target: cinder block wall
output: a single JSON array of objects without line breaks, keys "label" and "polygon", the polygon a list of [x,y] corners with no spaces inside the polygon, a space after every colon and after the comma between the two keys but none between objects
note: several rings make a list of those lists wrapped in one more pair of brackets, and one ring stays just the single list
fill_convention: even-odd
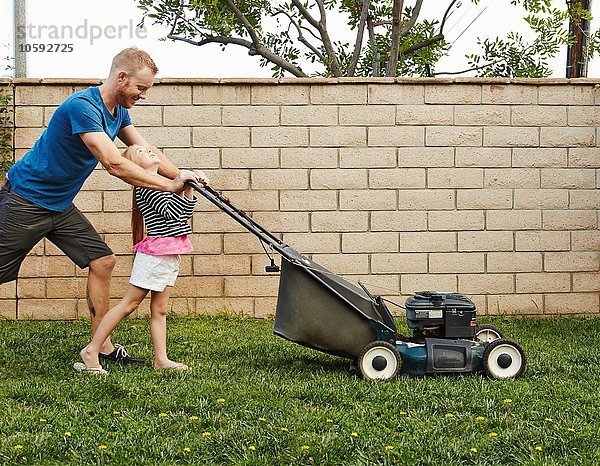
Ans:
[{"label": "cinder block wall", "polygon": [[[352,281],[362,280],[372,291],[402,304],[406,296],[418,290],[447,290],[464,292],[474,300],[480,314],[556,315],[600,313],[600,239],[598,207],[600,203],[600,117],[598,80],[433,80],[429,79],[375,80],[198,80],[164,79],[152,89],[148,100],[131,111],[136,127],[180,167],[204,168],[215,187],[302,253]],[[192,222],[196,253],[182,258],[181,275],[173,291],[172,310],[176,313],[209,313],[224,310],[260,317],[274,314],[279,276],[264,273],[267,260],[257,239],[201,197]],[[86,275],[48,241],[42,241],[25,261],[18,281],[0,286],[0,315],[10,319],[71,319],[87,315],[85,296]],[[99,167],[85,185],[76,202],[119,256],[110,294],[116,302],[125,290],[132,261],[129,231],[131,189]],[[16,158],[21,157],[41,134],[55,108],[71,93],[98,81],[15,80]],[[147,313],[147,303],[138,313]]]}]

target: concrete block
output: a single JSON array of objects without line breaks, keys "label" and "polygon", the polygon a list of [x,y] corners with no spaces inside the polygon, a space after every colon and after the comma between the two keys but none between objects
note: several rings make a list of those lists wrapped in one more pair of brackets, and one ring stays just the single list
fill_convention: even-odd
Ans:
[{"label": "concrete block", "polygon": [[312,169],[310,172],[310,185],[311,189],[363,189],[368,187],[367,173],[367,169]]},{"label": "concrete block", "polygon": [[487,255],[487,273],[508,272],[542,272],[542,253],[538,252],[489,252]]},{"label": "concrete block", "polygon": [[490,168],[485,170],[484,175],[484,186],[487,188],[540,188],[540,170],[532,168]]},{"label": "concrete block", "polygon": [[295,190],[291,191],[281,191],[280,196],[280,209],[287,211],[326,211],[337,210],[338,205],[337,200],[337,195],[335,191],[326,190],[322,191],[314,191]]},{"label": "concrete block", "polygon": [[423,167],[427,168],[432,167],[454,167],[454,147],[398,147],[398,166],[403,167]]},{"label": "concrete block", "polygon": [[456,126],[433,126],[431,127],[426,127],[425,142],[425,146],[473,146],[477,147],[482,145],[482,135],[483,129],[478,127]]},{"label": "concrete block", "polygon": [[403,147],[412,146],[416,147],[425,145],[425,128],[416,126],[398,126],[394,127],[368,127],[368,145],[372,147],[384,146]]},{"label": "concrete block", "polygon": [[194,147],[250,147],[250,128],[220,127],[194,127],[192,130],[192,139]]},{"label": "concrete block", "polygon": [[391,104],[405,105],[424,104],[424,98],[425,86],[418,84],[378,85],[380,84],[375,84],[371,85],[368,85],[368,104]]},{"label": "concrete block", "polygon": [[465,211],[457,210],[452,210],[450,211],[431,211],[427,213],[428,229],[434,231],[448,231],[471,230],[480,230],[484,229],[485,222],[484,213],[483,211],[469,210]]},{"label": "concrete block", "polygon": [[451,105],[398,105],[396,108],[396,125],[418,125],[422,126],[433,125],[450,125],[454,124],[454,107]]},{"label": "concrete block", "polygon": [[312,85],[310,89],[310,101],[314,104],[341,104],[345,105],[354,104],[367,104],[367,84],[356,84],[330,85],[326,85]]},{"label": "concrete block", "polygon": [[309,146],[309,134],[307,128],[297,127],[255,127],[251,129],[252,147],[284,147]]},{"label": "concrete block", "polygon": [[564,294],[555,294],[553,293],[545,295],[546,313],[551,314],[558,314],[562,315],[569,314],[596,314],[600,312],[600,295],[597,293],[570,293],[567,300]]},{"label": "concrete block", "polygon": [[398,253],[390,254],[378,253],[371,256],[371,270],[373,274],[410,274],[427,273],[427,253]]},{"label": "concrete block", "polygon": [[367,128],[361,127],[310,127],[310,145],[314,147],[352,147],[367,146]]},{"label": "concrete block", "polygon": [[280,108],[277,106],[223,106],[222,122],[223,126],[260,127],[265,126],[272,127],[280,124]]},{"label": "concrete block", "polygon": [[481,88],[480,86],[464,84],[433,84],[425,86],[425,102],[435,104],[480,104],[482,99]]},{"label": "concrete block", "polygon": [[396,149],[392,147],[352,147],[350,148],[340,148],[340,160],[339,164],[341,168],[375,168],[396,167]]},{"label": "concrete block", "polygon": [[238,126],[234,124],[231,124],[231,120],[226,120],[224,114],[222,122],[221,115],[221,106],[164,106],[164,126],[182,126],[186,127],[193,126],[208,126],[213,127],[222,125],[227,126]]},{"label": "concrete block", "polygon": [[457,244],[456,233],[452,232],[400,232],[400,252],[452,252],[457,251]]},{"label": "concrete block", "polygon": [[536,127],[498,127],[491,126],[483,128],[483,145],[489,147],[534,147],[540,145],[540,129]]},{"label": "concrete block", "polygon": [[513,251],[513,231],[458,231],[458,251],[462,252],[479,251]]},{"label": "concrete block", "polygon": [[399,208],[403,210],[445,210],[454,209],[455,205],[455,199],[454,190],[448,189],[438,189],[434,190],[424,189],[410,189],[406,190],[398,190],[398,196]]},{"label": "concrete block", "polygon": [[515,234],[515,251],[564,251],[570,249],[570,233],[567,231],[517,231]]},{"label": "concrete block", "polygon": [[376,211],[371,213],[371,231],[427,231],[427,213],[423,211]]},{"label": "concrete block", "polygon": [[281,168],[334,168],[338,166],[338,148],[281,148]]},{"label": "concrete block", "polygon": [[549,85],[539,87],[538,103],[541,105],[593,105],[594,103],[593,86],[556,85],[558,86]]},{"label": "concrete block", "polygon": [[513,148],[512,166],[516,168],[521,167],[530,167],[534,168],[547,167],[567,167],[567,148]]},{"label": "concrete block", "polygon": [[544,256],[544,270],[550,272],[571,272],[575,271],[580,272],[597,272],[600,268],[600,257],[598,252],[582,252],[566,251],[564,252],[546,252]]},{"label": "concrete block", "polygon": [[482,103],[487,104],[503,104],[524,105],[528,105],[537,103],[537,86],[530,86],[511,84],[490,84],[482,86]]},{"label": "concrete block", "polygon": [[368,224],[369,216],[368,212],[352,211],[328,211],[326,212],[314,212],[310,214],[311,222],[311,231],[318,232],[337,232],[368,231]]},{"label": "concrete block", "polygon": [[595,188],[596,181],[595,170],[593,169],[577,168],[545,168],[541,170],[541,188],[554,188],[591,189]]},{"label": "concrete block", "polygon": [[207,85],[193,85],[193,105],[246,105],[250,104],[250,85],[216,85],[211,84]]},{"label": "concrete block", "polygon": [[451,274],[468,272],[475,273],[484,273],[485,269],[485,255],[482,253],[460,253],[452,252],[450,253],[433,253],[429,254],[429,273],[440,273]]},{"label": "concrete block", "polygon": [[592,230],[598,228],[598,220],[596,211],[582,210],[547,210],[542,213],[543,230]]},{"label": "concrete block", "polygon": [[567,107],[534,105],[535,106],[514,106],[511,110],[511,124],[515,126],[551,126],[567,126]]},{"label": "concrete block", "polygon": [[456,274],[402,274],[401,277],[400,289],[403,295],[411,295],[418,291],[429,290],[458,291],[458,279]]},{"label": "concrete block", "polygon": [[281,106],[281,124],[285,126],[334,126],[338,124],[338,107],[334,105],[299,105],[295,106]]},{"label": "concrete block", "polygon": [[395,210],[397,206],[396,190],[344,190],[339,193],[340,210],[367,210],[371,211],[384,210]]},{"label": "concrete block", "polygon": [[394,125],[396,122],[396,110],[394,106],[388,105],[341,105],[339,108],[339,119],[340,125],[353,126],[377,126]]},{"label": "concrete block", "polygon": [[483,188],[483,177],[484,171],[480,168],[430,168],[427,172],[427,184],[428,188]]},{"label": "concrete block", "polygon": [[456,147],[456,167],[488,167],[492,168],[501,167],[511,167],[511,148],[495,148],[473,147]]},{"label": "concrete block", "polygon": [[395,232],[344,232],[342,235],[342,253],[376,253],[389,252],[398,253],[398,234]]},{"label": "concrete block", "polygon": [[473,294],[508,294],[514,292],[514,279],[512,274],[458,274],[458,289],[463,293],[468,295]]},{"label": "concrete block", "polygon": [[537,230],[541,229],[542,221],[542,215],[540,210],[490,210],[486,212],[486,225],[488,230]]},{"label": "concrete block", "polygon": [[464,125],[471,126],[481,125],[485,126],[494,125],[510,125],[511,117],[510,107],[499,105],[457,105],[454,112],[454,124],[460,126]]},{"label": "concrete block", "polygon": [[522,273],[516,275],[516,289],[517,293],[537,293],[560,292],[569,292],[571,287],[570,280],[570,274],[566,273]]},{"label": "concrete block", "polygon": [[583,127],[542,127],[540,130],[540,145],[543,147],[590,147],[596,145],[596,133],[595,128]]},{"label": "concrete block", "polygon": [[[309,104],[309,86],[293,84],[295,85],[255,85],[251,87],[251,105],[304,105]],[[325,101],[324,104],[330,104],[333,102]],[[322,103],[313,101],[312,103]]]},{"label": "concrete block", "polygon": [[224,169],[237,168],[278,168],[279,164],[279,150],[276,148],[250,148],[246,147],[242,148],[236,147],[231,148],[223,148],[221,155],[221,164]]},{"label": "concrete block", "polygon": [[426,170],[423,168],[400,168],[378,169],[374,168],[374,169],[369,170],[369,187],[378,189],[381,188],[401,189],[414,188],[425,188],[426,178]]},{"label": "concrete block", "polygon": [[456,205],[459,210],[475,210],[498,209],[510,209],[512,206],[512,189],[466,189],[464,190],[457,190],[456,195]]},{"label": "concrete block", "polygon": [[308,189],[308,170],[304,169],[283,169],[279,170],[263,169],[256,169],[251,171],[251,185],[253,190],[269,190],[292,189]]}]

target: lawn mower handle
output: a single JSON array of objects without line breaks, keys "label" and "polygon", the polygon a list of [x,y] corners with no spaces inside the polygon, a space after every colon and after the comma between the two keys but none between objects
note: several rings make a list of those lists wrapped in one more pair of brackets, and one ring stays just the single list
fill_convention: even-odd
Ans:
[{"label": "lawn mower handle", "polygon": [[289,246],[279,238],[255,220],[246,212],[236,206],[226,197],[209,186],[200,184],[189,180],[187,184],[212,203],[239,223],[245,228],[256,236],[263,242],[271,247],[288,260],[294,261],[297,260],[284,249]]}]

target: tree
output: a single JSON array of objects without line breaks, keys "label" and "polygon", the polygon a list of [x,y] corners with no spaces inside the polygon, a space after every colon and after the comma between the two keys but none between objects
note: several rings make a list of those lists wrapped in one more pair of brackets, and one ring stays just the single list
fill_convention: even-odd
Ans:
[{"label": "tree", "polygon": [[[298,64],[302,58],[322,66],[314,75],[334,77],[353,76],[432,76],[437,61],[452,48],[445,39],[444,30],[449,15],[458,0],[447,0],[442,6],[439,20],[419,19],[423,0],[406,1],[402,0],[164,0],[137,0],[139,8],[144,11],[142,25],[148,17],[153,23],[168,27],[169,31],[165,38],[198,46],[215,43],[224,47],[233,45],[246,48],[251,55],[260,57],[261,66],[271,65],[274,77],[282,77],[286,72],[298,77],[309,76]],[[560,48],[573,42],[573,36],[568,31],[567,21],[573,9],[554,8],[551,0],[509,0],[512,5],[522,5],[528,13],[525,19],[537,36],[529,44],[518,33],[508,33],[506,38],[479,39],[478,44],[483,51],[468,55],[470,68],[461,72],[475,71],[482,76],[549,76],[551,71],[546,64]],[[352,32],[355,40],[347,44],[334,38],[328,22],[336,11],[345,15],[348,30]],[[589,53],[594,54],[595,35],[589,39]]]}]

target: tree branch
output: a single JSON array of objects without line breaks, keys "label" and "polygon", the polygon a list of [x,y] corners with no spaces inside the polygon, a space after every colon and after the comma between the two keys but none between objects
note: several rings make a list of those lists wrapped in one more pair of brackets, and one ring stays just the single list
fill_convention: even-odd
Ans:
[{"label": "tree branch", "polygon": [[442,34],[438,34],[417,44],[413,44],[413,45],[404,50],[400,51],[400,54],[405,56],[415,52],[420,49],[427,47],[439,41],[444,40],[444,36]]},{"label": "tree branch", "polygon": [[362,47],[363,37],[365,26],[367,19],[371,0],[362,0],[363,4],[356,38],[354,51],[350,65],[348,69],[347,76],[351,77],[354,76],[355,69],[359,59]]},{"label": "tree branch", "polygon": [[400,24],[404,0],[393,0],[392,17],[392,27],[390,43],[390,50],[386,73],[386,76],[395,76],[396,73],[399,55],[400,37]]},{"label": "tree branch", "polygon": [[337,57],[333,48],[326,26],[326,22],[325,9],[322,0],[316,0],[321,14],[321,18],[318,22],[303,5],[300,0],[292,0],[292,2],[296,7],[304,18],[314,27],[318,30],[326,52],[327,54],[327,60],[325,60],[325,66],[329,63],[329,67],[332,73],[335,77],[339,77],[342,75]]},{"label": "tree branch", "polygon": [[503,61],[505,61],[505,59],[499,59],[497,60],[487,64],[475,67],[461,71],[455,72],[440,72],[432,73],[433,76],[442,75],[455,75],[462,74],[468,72],[486,68],[494,65]]},{"label": "tree branch", "polygon": [[199,41],[197,41],[184,37],[169,34],[167,38],[184,42],[197,46],[202,46],[211,43],[217,43],[225,45],[232,44],[241,46],[248,49],[248,54],[252,56],[259,55],[271,62],[279,66],[297,77],[309,77],[301,69],[273,52],[262,45],[256,46],[251,42],[241,38],[221,36],[208,36]]},{"label": "tree branch", "polygon": [[308,48],[318,57],[321,62],[325,62],[326,60],[325,56],[304,37],[301,30],[305,30],[311,34],[315,37],[320,40],[318,37],[314,36],[313,32],[306,28],[302,27],[285,11],[279,10],[272,16],[277,16],[278,14],[282,14],[288,17],[290,23],[294,25],[298,33],[298,40],[302,43]]},{"label": "tree branch", "polygon": [[229,8],[242,23],[244,27],[250,36],[255,47],[259,47],[261,43],[260,39],[253,27],[242,12],[239,9],[236,4],[233,0],[224,0]]},{"label": "tree branch", "polygon": [[367,26],[369,34],[369,43],[373,54],[372,63],[372,70],[374,78],[379,76],[379,69],[380,53],[375,40],[374,24],[370,15],[367,18]]},{"label": "tree branch", "polygon": [[413,9],[411,13],[411,16],[407,22],[403,26],[400,32],[400,36],[402,37],[406,36],[415,24],[418,18],[424,0],[417,0]]}]

